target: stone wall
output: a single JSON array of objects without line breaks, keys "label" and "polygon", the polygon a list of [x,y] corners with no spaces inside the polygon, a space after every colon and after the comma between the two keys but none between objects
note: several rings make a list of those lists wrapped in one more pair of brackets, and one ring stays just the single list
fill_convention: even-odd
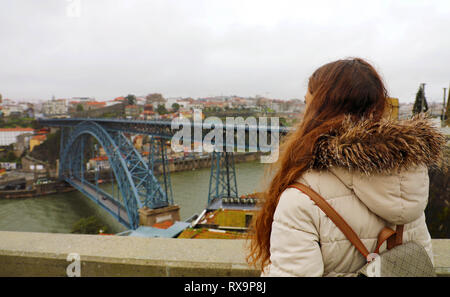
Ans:
[{"label": "stone wall", "polygon": [[[66,269],[72,262],[67,260],[69,254],[76,253],[80,256],[80,270],[81,276],[259,276],[258,272],[247,265],[245,261],[245,240],[197,239],[146,238],[132,237],[91,235],[59,234],[0,231],[0,276],[66,276]],[[450,239],[433,240],[436,271],[439,275],[450,276]]]}]

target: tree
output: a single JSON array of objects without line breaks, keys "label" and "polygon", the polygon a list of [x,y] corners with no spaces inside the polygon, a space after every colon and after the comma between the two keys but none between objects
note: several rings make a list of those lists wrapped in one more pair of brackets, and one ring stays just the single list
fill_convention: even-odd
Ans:
[{"label": "tree", "polygon": [[172,107],[173,111],[173,112],[177,112],[179,110],[180,106],[178,103],[173,103],[171,107]]},{"label": "tree", "polygon": [[84,109],[82,105],[83,104],[77,104],[76,109],[77,112],[81,112],[85,110]]},{"label": "tree", "polygon": [[53,167],[56,163],[56,159],[58,159],[60,155],[60,143],[61,131],[59,130],[54,133],[48,134],[47,138],[44,142],[39,145],[34,147],[32,152],[30,152],[30,156],[36,159],[40,160],[44,160],[48,162]]},{"label": "tree", "polygon": [[10,150],[5,154],[7,155],[1,158],[0,159],[1,162],[17,162],[18,160],[18,159],[15,154],[12,150]]},{"label": "tree", "polygon": [[425,210],[425,215],[428,228],[432,238],[450,238],[450,226],[448,223],[450,220],[450,198],[448,194],[448,190],[450,186],[450,147],[446,146],[443,151],[443,162],[436,167],[431,167],[429,170],[429,179],[430,183],[428,204]]},{"label": "tree", "polygon": [[136,96],[132,94],[130,94],[125,97],[125,98],[128,105],[135,105],[137,100],[136,101]]},{"label": "tree", "polygon": [[159,104],[157,108],[157,113],[160,115],[165,114],[169,113],[168,112],[164,105],[163,104]]},{"label": "tree", "polygon": [[[415,101],[413,107],[413,114],[417,114],[423,112],[427,112],[428,110],[428,105],[425,96],[423,87],[421,86],[416,94],[416,96]],[[423,106],[422,104],[423,101]]]},{"label": "tree", "polygon": [[446,125],[450,125],[450,87],[449,90],[447,98],[447,102],[445,116],[445,123]]},{"label": "tree", "polygon": [[105,233],[107,232],[107,227],[102,224],[99,219],[94,216],[90,216],[90,217],[80,219],[80,220],[75,223],[72,227],[71,233],[84,234],[99,234],[100,232]]}]

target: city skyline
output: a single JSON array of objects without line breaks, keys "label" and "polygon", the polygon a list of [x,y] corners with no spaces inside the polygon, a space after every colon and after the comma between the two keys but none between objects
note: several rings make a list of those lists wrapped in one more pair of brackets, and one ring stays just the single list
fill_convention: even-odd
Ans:
[{"label": "city skyline", "polygon": [[[442,28],[450,27],[450,4],[446,1],[384,1],[370,2],[346,1],[340,4],[330,1],[305,2],[293,1],[279,1],[275,4],[267,1],[231,1],[223,2],[201,1],[154,1],[150,3],[131,0],[127,1],[17,1],[5,0],[0,5],[0,37],[4,45],[0,50],[0,92],[4,97],[17,101],[49,100],[54,95],[57,99],[84,96],[95,97],[99,102],[132,93],[139,96],[151,93],[161,93],[165,97],[187,97],[198,98],[225,95],[248,97],[260,96],[285,100],[294,98],[303,99],[308,78],[317,67],[336,59],[356,56],[367,59],[381,73],[391,97],[399,98],[401,103],[412,103],[421,82],[426,84],[425,90],[428,102],[442,102],[443,88],[450,88],[450,41],[442,36]],[[79,3],[79,10],[69,10],[74,3]]]}]

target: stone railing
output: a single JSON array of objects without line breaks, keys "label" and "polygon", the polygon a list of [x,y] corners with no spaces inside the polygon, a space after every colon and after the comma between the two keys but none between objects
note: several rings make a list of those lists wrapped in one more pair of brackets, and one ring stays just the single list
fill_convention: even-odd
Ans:
[{"label": "stone railing", "polygon": [[[0,276],[66,276],[68,266],[74,264],[73,258],[68,260],[70,253],[79,255],[81,276],[251,276],[257,276],[260,274],[248,266],[245,261],[245,241],[241,240],[144,238],[113,236],[61,234],[0,231]],[[450,276],[450,239],[433,240],[436,271],[438,275]]]}]

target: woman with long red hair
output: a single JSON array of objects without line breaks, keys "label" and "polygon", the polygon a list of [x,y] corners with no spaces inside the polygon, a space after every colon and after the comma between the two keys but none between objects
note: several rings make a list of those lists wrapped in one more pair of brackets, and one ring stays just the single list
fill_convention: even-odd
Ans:
[{"label": "woman with long red hair", "polygon": [[[390,107],[386,89],[380,76],[370,64],[362,59],[356,58],[335,61],[318,68],[309,79],[304,118],[280,146],[280,153],[263,198],[261,209],[253,221],[248,262],[261,270],[263,276],[351,276],[367,262],[347,238],[307,195],[289,186],[296,182],[301,182],[320,194],[345,220],[355,232],[370,252],[375,250],[379,231],[387,226],[394,229],[398,225],[403,225],[403,242],[414,241],[422,245],[433,260],[431,240],[425,221],[424,210],[427,204],[429,183],[427,167],[439,163],[444,138],[424,116],[401,121],[390,119]],[[384,244],[379,251],[386,249]]]}]

